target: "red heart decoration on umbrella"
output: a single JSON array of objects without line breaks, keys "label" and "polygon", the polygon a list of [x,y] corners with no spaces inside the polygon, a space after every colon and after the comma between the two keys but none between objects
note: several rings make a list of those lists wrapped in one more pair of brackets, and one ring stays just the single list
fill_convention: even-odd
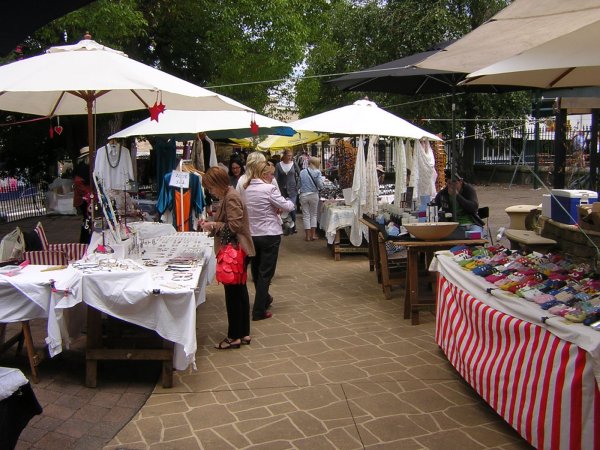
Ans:
[{"label": "red heart decoration on umbrella", "polygon": [[63,127],[60,125],[58,125],[54,127],[54,131],[59,135],[61,135],[62,131],[63,131]]}]

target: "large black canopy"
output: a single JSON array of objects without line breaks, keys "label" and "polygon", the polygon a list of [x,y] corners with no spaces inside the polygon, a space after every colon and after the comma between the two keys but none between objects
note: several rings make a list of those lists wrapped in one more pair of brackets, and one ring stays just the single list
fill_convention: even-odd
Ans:
[{"label": "large black canopy", "polygon": [[0,56],[5,56],[13,50],[29,36],[37,30],[48,23],[88,4],[95,0],[25,0],[11,1],[9,0],[2,3],[2,14],[0,14]]},{"label": "large black canopy", "polygon": [[522,87],[481,85],[477,86],[458,86],[458,83],[466,77],[467,73],[421,68],[414,66],[440,51],[453,42],[449,41],[437,45],[428,50],[363,70],[351,73],[329,81],[342,90],[351,91],[378,92],[392,93],[408,95],[446,93],[457,92],[505,92],[523,89]]}]

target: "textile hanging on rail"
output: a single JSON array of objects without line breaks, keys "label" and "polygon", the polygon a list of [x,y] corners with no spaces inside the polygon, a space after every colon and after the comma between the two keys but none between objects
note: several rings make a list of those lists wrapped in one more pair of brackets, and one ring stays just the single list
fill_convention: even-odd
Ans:
[{"label": "textile hanging on rail", "polygon": [[134,179],[134,175],[131,157],[129,149],[113,140],[96,151],[94,168],[94,172],[103,185],[104,189],[108,192],[110,189],[127,190],[127,182]]},{"label": "textile hanging on rail", "polygon": [[204,172],[209,168],[217,166],[218,164],[214,142],[207,136],[203,133],[199,133],[198,138],[194,142],[191,149],[191,157],[192,163],[195,169]]},{"label": "textile hanging on rail", "polygon": [[434,197],[436,194],[436,184],[437,174],[435,166],[435,157],[428,139],[420,142],[418,141],[415,142],[415,155],[418,159],[419,174],[418,187],[419,196],[429,196]]},{"label": "textile hanging on rail", "polygon": [[177,165],[176,143],[176,139],[165,139],[161,137],[156,137],[152,142],[153,150],[151,153],[151,158],[156,169],[157,192],[161,192],[163,187],[164,175],[171,172]]},{"label": "textile hanging on rail", "polygon": [[[181,188],[169,185],[172,173],[168,172],[164,177],[161,191],[160,191],[157,203],[157,211],[162,215],[168,212],[172,213],[173,221],[173,225],[179,232],[181,229],[182,218],[184,225],[184,231],[191,231],[194,215],[197,216],[203,211],[205,202],[203,192],[200,176],[193,172],[190,173],[189,182],[189,187],[183,189],[183,196],[181,196]],[[181,216],[181,202],[183,202],[184,208],[184,217]]]},{"label": "textile hanging on rail", "polygon": [[336,143],[335,151],[338,164],[338,172],[339,186],[343,189],[352,187],[354,174],[357,149],[353,147],[350,142],[340,139]]}]

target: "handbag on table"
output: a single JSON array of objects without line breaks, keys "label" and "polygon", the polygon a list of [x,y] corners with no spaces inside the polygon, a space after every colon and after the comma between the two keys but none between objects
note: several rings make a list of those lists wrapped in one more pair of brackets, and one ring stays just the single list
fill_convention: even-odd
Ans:
[{"label": "handbag on table", "polygon": [[226,224],[221,231],[221,245],[216,256],[216,277],[217,281],[225,285],[234,285],[245,284],[247,280],[247,273],[245,261],[247,256],[245,252],[237,241],[235,234],[234,235]]}]

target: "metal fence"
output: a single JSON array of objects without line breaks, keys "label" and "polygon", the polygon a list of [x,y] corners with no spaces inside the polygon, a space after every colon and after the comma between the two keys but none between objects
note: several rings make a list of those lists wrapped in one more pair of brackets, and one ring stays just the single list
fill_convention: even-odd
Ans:
[{"label": "metal fence", "polygon": [[[473,165],[525,165],[534,166],[536,157],[536,145],[533,125],[529,124],[525,127],[519,127],[501,132],[479,132],[475,138],[475,147]],[[555,133],[552,127],[553,122],[547,122],[540,127],[539,146],[537,154],[538,167],[547,167],[552,165],[554,160]],[[379,140],[377,147],[377,163],[382,164],[387,171],[393,171],[393,158],[394,140]],[[336,169],[335,148],[326,142],[320,146],[312,145],[312,154],[321,157],[324,170]],[[571,166],[577,163],[575,156],[574,140],[579,130],[570,129],[567,133],[567,161]],[[585,154],[589,153],[591,135],[589,127],[584,127],[580,131],[582,131],[585,139]],[[464,143],[464,139],[457,139],[457,148],[461,154]],[[449,155],[451,143],[446,141],[446,151]],[[582,159],[585,165],[590,159],[586,157]]]},{"label": "metal fence", "polygon": [[47,187],[47,183],[28,183],[20,182],[17,184],[0,185],[0,222],[11,222],[26,218],[46,215],[47,212],[45,203]]},{"label": "metal fence", "polygon": [[[473,163],[477,165],[525,165],[534,166],[536,158],[536,145],[534,131],[531,126],[524,130],[516,130],[510,133],[482,136],[476,137]],[[537,153],[537,162],[540,167],[553,165],[555,146],[555,134],[553,128],[543,126],[540,131],[539,149]],[[577,164],[575,139],[580,130],[568,130],[567,135],[567,160],[571,159],[573,164]],[[589,127],[580,129],[583,134],[585,141],[583,146],[585,155],[589,154],[591,134]],[[459,139],[457,146],[461,150],[464,142]],[[587,157],[582,159],[584,164],[588,161]],[[449,143],[446,150],[449,151]]]}]

